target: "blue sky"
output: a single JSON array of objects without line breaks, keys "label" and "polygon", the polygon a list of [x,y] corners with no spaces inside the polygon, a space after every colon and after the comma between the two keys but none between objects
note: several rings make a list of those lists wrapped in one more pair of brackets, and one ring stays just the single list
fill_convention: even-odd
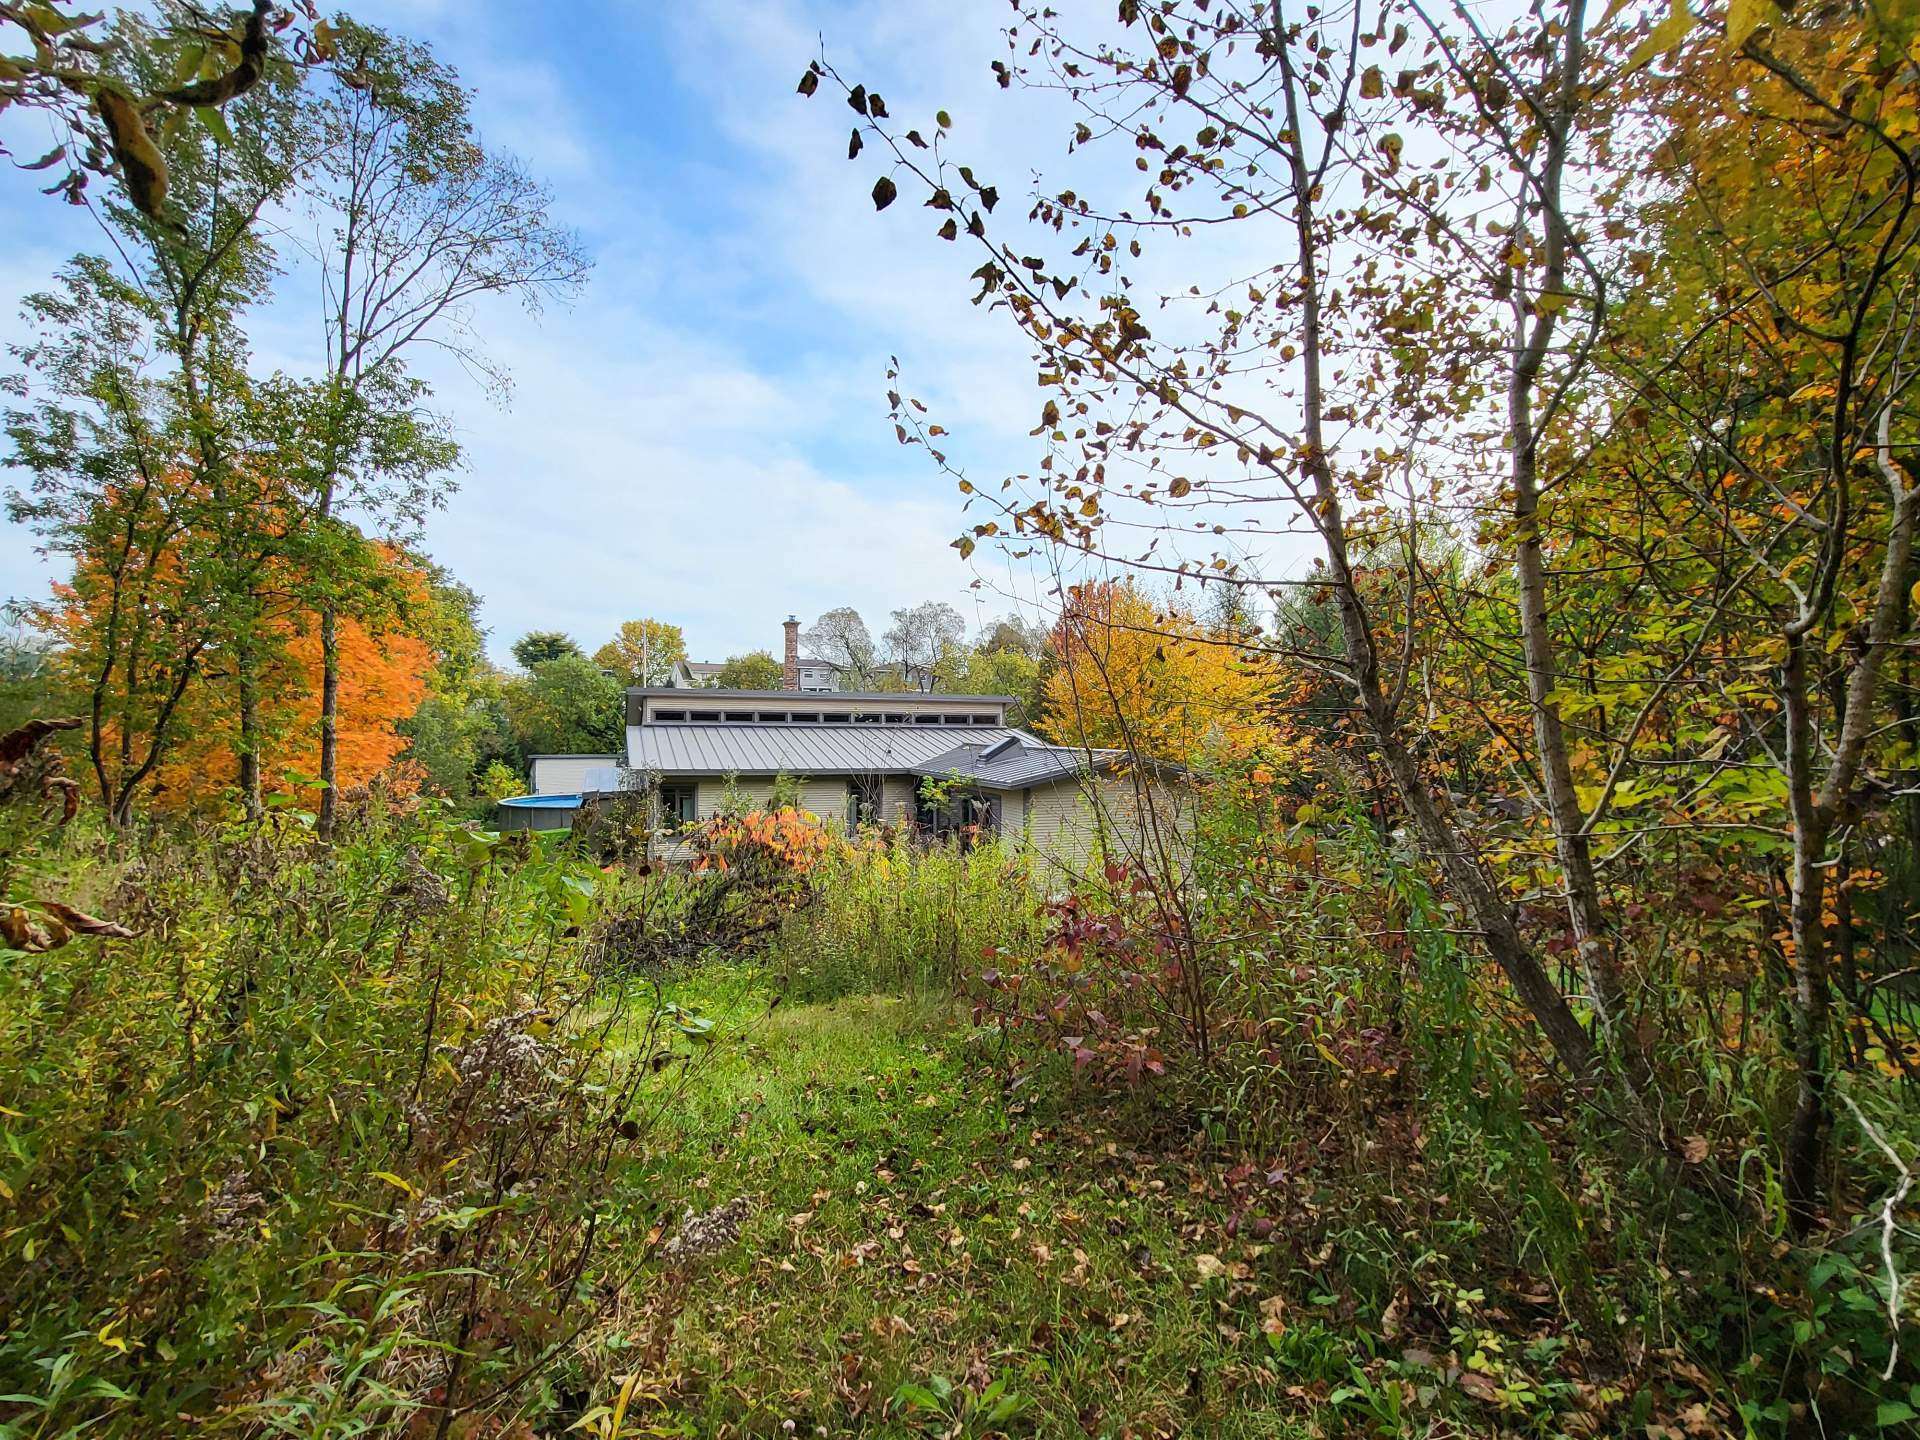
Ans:
[{"label": "blue sky", "polygon": [[[978,251],[934,239],[935,221],[911,197],[877,215],[869,199],[880,152],[844,158],[853,112],[826,87],[808,102],[793,87],[821,44],[841,71],[884,93],[893,116],[928,129],[938,108],[954,117],[949,149],[1008,197],[995,219],[1017,217],[1034,191],[1089,185],[1088,166],[1061,167],[1073,118],[1058,99],[994,83],[1009,8],[995,0],[758,0],[529,6],[498,0],[360,0],[353,15],[429,42],[470,84],[483,138],[518,155],[553,188],[555,217],[579,230],[596,270],[576,303],[534,317],[500,304],[475,316],[486,351],[513,375],[511,404],[500,406],[457,368],[422,365],[466,450],[459,491],[429,522],[425,548],[481,594],[495,657],[526,629],[564,629],[592,649],[622,620],[645,614],[682,624],[696,659],[779,646],[781,620],[851,603],[880,631],[890,610],[930,598],[952,601],[974,625],[1016,608],[1043,617],[1048,585],[984,547],[964,564],[950,544],[966,523],[953,482],[894,439],[885,401],[888,358],[951,434],[948,450],[984,486],[1034,465],[1039,396],[1026,346],[1006,318],[970,304]],[[69,254],[101,243],[90,215],[38,194],[33,175],[0,173],[0,340],[18,333],[14,298],[42,284]],[[250,327],[260,367],[310,373],[318,360],[317,283],[295,268]],[[0,597],[42,593],[53,576],[24,533],[0,526]],[[1243,276],[1276,259],[1258,234],[1241,250],[1207,257]],[[1137,195],[1130,146],[1093,162],[1093,170]],[[45,141],[9,116],[2,134],[18,153],[38,154]]]},{"label": "blue sky", "polygon": [[[880,630],[891,608],[944,598],[978,621],[1011,607],[969,588],[977,574],[948,545],[963,524],[957,494],[918,451],[899,448],[886,417],[886,362],[894,354],[976,467],[1003,473],[1029,460],[1033,380],[1017,335],[967,302],[973,258],[932,238],[926,211],[904,204],[877,216],[867,197],[876,167],[843,158],[852,112],[835,96],[802,101],[793,85],[820,43],[890,94],[895,115],[949,108],[962,138],[989,154],[1012,108],[991,80],[1001,6],[780,3],[525,5],[364,0],[353,14],[429,41],[475,90],[478,121],[488,143],[517,152],[554,190],[556,216],[580,231],[596,270],[575,304],[531,317],[503,304],[476,316],[486,350],[514,376],[511,403],[501,408],[459,371],[425,367],[466,448],[459,492],[428,524],[427,549],[482,594],[495,655],[527,628],[563,628],[593,647],[623,619],[648,613],[682,624],[698,657],[779,645],[781,620],[852,603]],[[17,335],[16,302],[74,252],[101,243],[89,214],[40,195],[30,174],[0,177],[0,335]],[[318,335],[313,279],[295,270],[251,329],[261,365],[311,369]],[[0,595],[40,594],[55,575],[11,526],[0,543]],[[35,153],[33,132],[15,124],[6,136],[18,153]]]}]

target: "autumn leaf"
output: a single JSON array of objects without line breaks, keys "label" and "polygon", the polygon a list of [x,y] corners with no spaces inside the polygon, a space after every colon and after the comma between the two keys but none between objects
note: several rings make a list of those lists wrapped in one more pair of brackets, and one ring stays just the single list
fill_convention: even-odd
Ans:
[{"label": "autumn leaf", "polygon": [[885,210],[897,196],[897,188],[892,179],[886,176],[881,176],[876,180],[872,192],[872,198],[876,211]]},{"label": "autumn leaf", "polygon": [[32,753],[49,734],[80,728],[85,722],[81,717],[68,717],[54,720],[34,719],[0,737],[0,774],[6,773]]},{"label": "autumn leaf", "polygon": [[1670,12],[1635,50],[1629,58],[1628,71],[1640,69],[1657,57],[1674,49],[1685,39],[1694,22],[1684,0],[1671,0]]},{"label": "autumn leaf", "polygon": [[36,900],[35,905],[58,920],[61,924],[74,933],[105,938],[127,939],[136,938],[137,933],[120,924],[95,917],[58,901]]}]

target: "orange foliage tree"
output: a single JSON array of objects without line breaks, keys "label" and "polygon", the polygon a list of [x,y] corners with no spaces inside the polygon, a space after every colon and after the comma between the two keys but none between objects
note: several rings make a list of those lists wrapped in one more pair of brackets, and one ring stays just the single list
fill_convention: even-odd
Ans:
[{"label": "orange foliage tree", "polygon": [[[388,770],[407,743],[397,728],[428,697],[430,677],[438,658],[419,621],[431,600],[424,575],[415,563],[393,550],[381,550],[382,579],[399,601],[383,624],[342,615],[337,636],[342,663],[338,718],[338,776],[343,787],[362,785]],[[262,785],[266,790],[287,792],[318,773],[320,693],[323,659],[320,634],[307,616],[289,615],[273,620],[277,653],[261,677]],[[237,753],[238,709],[228,686],[210,685],[200,692],[190,730],[160,768],[157,794],[160,805],[177,809],[209,804],[240,783]]]}]

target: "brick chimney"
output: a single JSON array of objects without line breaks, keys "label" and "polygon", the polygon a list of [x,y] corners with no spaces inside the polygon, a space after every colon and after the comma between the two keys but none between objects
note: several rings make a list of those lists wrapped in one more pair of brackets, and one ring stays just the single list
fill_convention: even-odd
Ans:
[{"label": "brick chimney", "polygon": [[799,654],[799,621],[791,614],[784,623],[785,636],[782,687],[786,691],[798,691],[800,687]]}]

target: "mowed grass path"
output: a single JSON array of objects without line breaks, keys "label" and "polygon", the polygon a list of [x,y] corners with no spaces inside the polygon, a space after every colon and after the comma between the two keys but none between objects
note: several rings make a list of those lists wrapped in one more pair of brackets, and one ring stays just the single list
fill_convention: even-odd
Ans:
[{"label": "mowed grass path", "polygon": [[874,997],[777,1009],[703,986],[719,1040],[663,1124],[655,1154],[632,1182],[676,1216],[746,1195],[755,1207],[738,1243],[688,1269],[676,1313],[655,1321],[644,1422],[658,1434],[953,1434],[1302,1436],[1342,1428],[1309,1423],[1347,1367],[1330,1331],[1280,1326],[1278,1305],[1260,1301],[1282,1288],[1282,1247],[1238,1244],[1226,1237],[1196,1169],[1145,1159],[1085,1119],[1005,1095],[981,1035],[934,1007]]}]

